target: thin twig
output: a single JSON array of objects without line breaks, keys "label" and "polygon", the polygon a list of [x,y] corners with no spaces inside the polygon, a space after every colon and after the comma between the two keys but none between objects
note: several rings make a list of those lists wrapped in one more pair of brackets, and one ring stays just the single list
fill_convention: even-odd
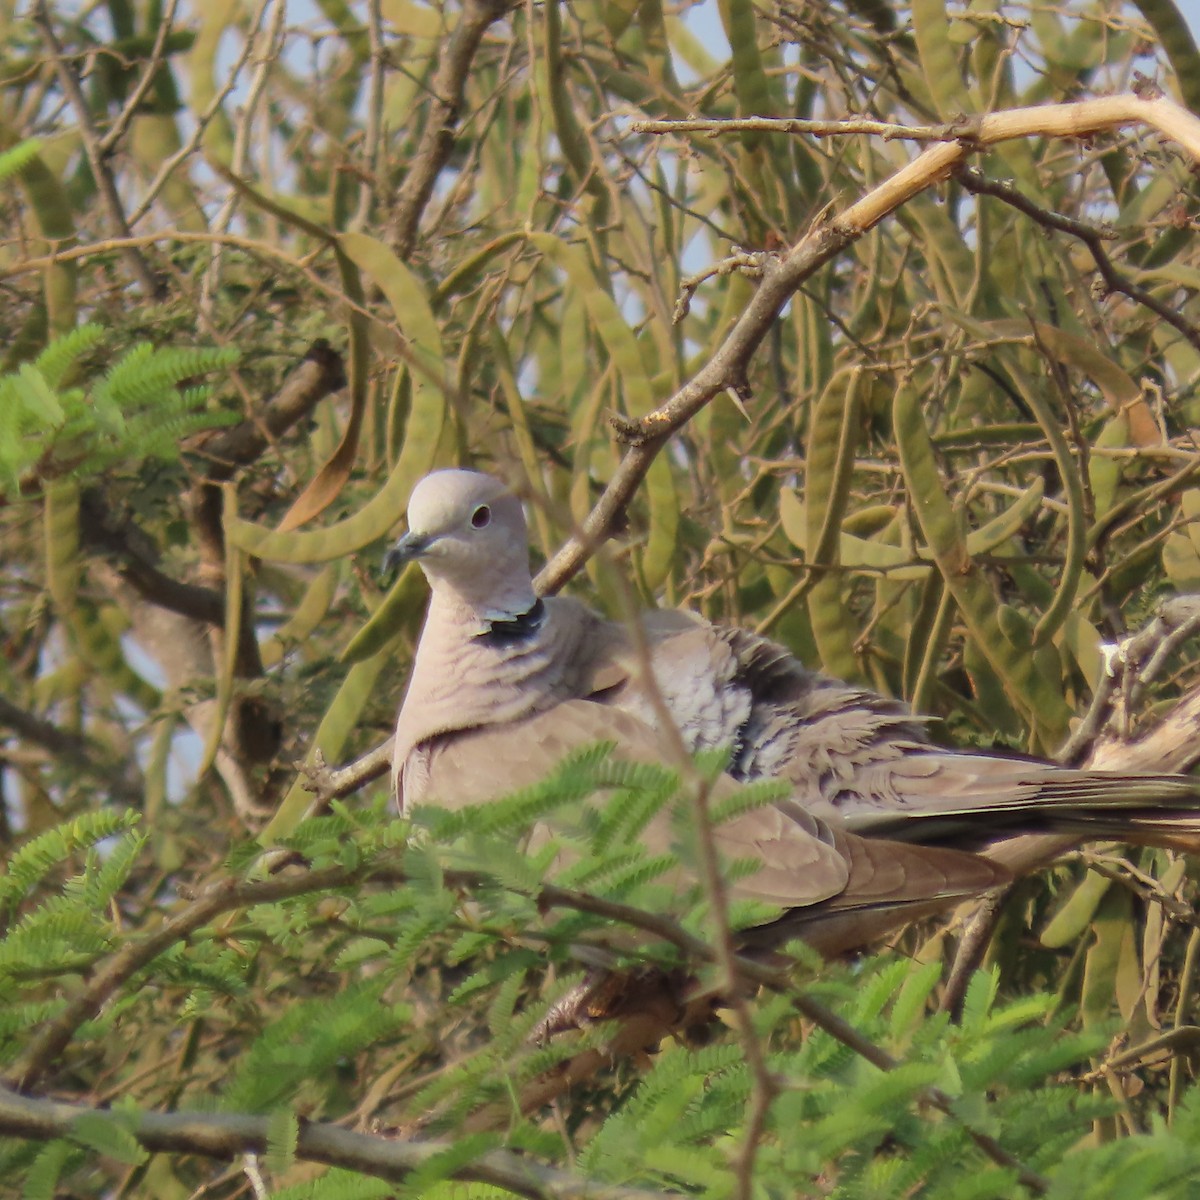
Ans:
[{"label": "thin twig", "polygon": [[[249,154],[252,130],[259,103],[273,67],[282,51],[287,8],[285,0],[277,0],[266,34],[266,45],[260,57],[243,105],[242,116],[236,131],[230,169],[235,176],[243,176],[246,172],[246,164]],[[197,310],[206,317],[210,312],[219,281],[223,251],[223,243],[217,242],[214,247],[201,289]],[[227,232],[237,206],[238,193],[235,188],[226,198],[213,224],[213,231],[222,235]]]},{"label": "thin twig", "polygon": [[241,72],[252,54],[265,12],[272,0],[261,0],[250,19],[245,39],[238,57],[231,66],[226,81],[203,111],[196,116],[194,125],[186,142],[173,154],[163,162],[136,209],[129,216],[129,227],[135,227],[148,212],[157,196],[178,165],[193,154],[199,146],[209,125],[219,112],[225,101],[237,86]]},{"label": "thin twig", "polygon": [[1168,305],[1118,272],[1102,245],[1117,236],[1114,230],[1096,226],[1055,213],[1038,205],[1020,192],[1015,185],[1007,181],[990,179],[977,169],[964,165],[955,170],[955,177],[969,192],[996,197],[1026,215],[1042,226],[1064,232],[1083,242],[1090,252],[1108,293],[1120,293],[1148,309],[1183,335],[1195,349],[1200,350],[1200,329],[1184,318],[1178,310]]},{"label": "thin twig", "polygon": [[[37,0],[31,12],[51,59],[61,86],[75,111],[86,156],[111,226],[118,238],[129,239],[131,231],[122,206],[113,175],[109,169],[104,150],[78,77],[72,65],[68,62],[54,29],[47,0]],[[132,273],[147,296],[158,298],[164,294],[163,283],[155,277],[141,251],[130,244],[122,248],[123,256]]]},{"label": "thin twig", "polygon": [[102,747],[80,734],[61,728],[42,717],[24,710],[0,694],[0,729],[9,729],[25,742],[41,746],[59,766],[68,765],[94,780],[101,780],[116,799],[128,804],[142,804],[145,796],[144,781],[138,779],[131,763],[123,768],[105,755]]},{"label": "thin twig", "polygon": [[383,36],[381,0],[367,0],[367,22],[371,67],[370,86],[366,106],[366,121],[364,133],[364,177],[360,185],[357,210],[350,224],[351,229],[360,229],[365,226],[376,198],[379,194],[383,138],[383,118],[387,56]]},{"label": "thin twig", "polygon": [[[820,1003],[802,994],[792,996],[793,1007],[837,1040],[883,1071],[892,1071],[899,1065],[897,1060],[862,1035],[847,1022]],[[1049,1181],[1023,1163],[1003,1147],[995,1138],[974,1129],[955,1112],[952,1099],[939,1089],[929,1088],[923,1094],[923,1099],[958,1123],[982,1152],[995,1163],[1015,1171],[1021,1183],[1040,1196],[1049,1191]]]},{"label": "thin twig", "polygon": [[98,142],[99,153],[105,157],[111,155],[137,113],[143,100],[153,85],[163,62],[166,43],[173,27],[179,0],[169,0],[167,7],[160,17],[155,39],[143,73],[107,132]]},{"label": "thin twig", "polygon": [[658,135],[692,133],[700,133],[717,136],[747,132],[761,132],[781,134],[806,134],[817,138],[840,136],[864,135],[881,137],[884,141],[903,140],[922,142],[953,142],[971,134],[973,127],[968,117],[956,122],[935,125],[913,126],[856,117],[833,120],[819,120],[750,116],[734,118],[694,118],[670,120],[635,120],[629,125],[632,132]]}]

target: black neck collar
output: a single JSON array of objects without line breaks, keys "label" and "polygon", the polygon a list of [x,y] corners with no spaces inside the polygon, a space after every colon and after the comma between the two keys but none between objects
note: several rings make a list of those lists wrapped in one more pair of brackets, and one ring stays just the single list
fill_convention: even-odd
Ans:
[{"label": "black neck collar", "polygon": [[543,600],[539,597],[530,609],[506,620],[495,620],[487,622],[484,631],[476,636],[486,643],[509,643],[529,637],[541,627],[545,614],[545,606]]}]

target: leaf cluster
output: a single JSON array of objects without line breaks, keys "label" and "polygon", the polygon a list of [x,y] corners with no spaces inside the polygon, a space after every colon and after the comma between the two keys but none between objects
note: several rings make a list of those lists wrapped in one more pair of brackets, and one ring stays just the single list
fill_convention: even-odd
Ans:
[{"label": "leaf cluster", "polygon": [[[12,1139],[0,1143],[0,1170],[29,1195],[52,1195],[54,1188],[96,1188],[121,1163],[126,1187],[145,1186],[156,1161],[139,1148],[129,1116],[143,1106],[272,1116],[267,1160],[285,1196],[373,1195],[370,1176],[337,1170],[292,1186],[298,1115],[454,1134],[453,1150],[430,1159],[407,1186],[425,1196],[464,1195],[450,1179],[499,1146],[554,1164],[572,1162],[590,1179],[674,1193],[728,1195],[735,1150],[748,1135],[754,1077],[737,1041],[666,1042],[645,1074],[593,1080],[565,1109],[566,1126],[545,1127],[524,1110],[524,1098],[588,1050],[603,1047],[617,1024],[606,1018],[548,1039],[534,1035],[604,950],[605,969],[633,982],[679,974],[678,947],[656,943],[651,929],[668,914],[696,929],[703,896],[664,884],[662,864],[636,846],[614,856],[613,833],[686,800],[676,772],[616,766],[599,746],[571,759],[544,785],[458,813],[423,811],[412,823],[396,821],[382,805],[309,819],[288,842],[303,869],[291,896],[243,904],[174,941],[105,996],[101,1013],[75,1030],[68,1056],[46,1065],[61,1090],[84,1061],[105,1077],[126,1108],[81,1119],[69,1138],[42,1146]],[[1013,1168],[991,1161],[974,1139],[986,1132],[1061,1198],[1187,1196],[1199,1162],[1200,1107],[1190,1095],[1174,1108],[1172,1125],[1150,1112],[1145,1130],[1109,1143],[1091,1134],[1118,1106],[1085,1084],[1089,1061],[1105,1053],[1112,1027],[1075,1031],[1051,995],[1005,996],[996,967],[974,976],[956,1020],[937,1008],[941,964],[884,956],[838,967],[798,968],[790,981],[755,998],[752,1029],[779,1089],[756,1137],[755,1182],[765,1195],[987,1197],[1029,1195]],[[0,978],[6,1014],[0,1033],[0,1061],[11,1066],[101,960],[150,936],[160,916],[130,909],[130,889],[150,846],[130,812],[106,812],[46,831],[13,856],[0,882],[9,922],[0,944]],[[802,1015],[793,1001],[801,995],[818,1001],[900,1062],[884,1072]],[[547,884],[626,905],[637,923],[546,902]],[[304,885],[330,869],[344,870],[354,886]],[[255,855],[225,869],[260,879]],[[178,1047],[159,1065],[142,1047]],[[952,1102],[947,1113],[929,1103],[934,1087]],[[163,897],[177,920],[190,902]]]},{"label": "leaf cluster", "polygon": [[0,491],[15,493],[33,483],[64,477],[89,478],[121,464],[179,460],[182,441],[193,434],[237,422],[238,414],[209,407],[213,386],[195,382],[199,376],[230,367],[238,357],[236,350],[134,345],[88,386],[72,385],[82,358],[96,350],[107,335],[101,326],[87,323],[53,340],[34,360],[0,376]]}]

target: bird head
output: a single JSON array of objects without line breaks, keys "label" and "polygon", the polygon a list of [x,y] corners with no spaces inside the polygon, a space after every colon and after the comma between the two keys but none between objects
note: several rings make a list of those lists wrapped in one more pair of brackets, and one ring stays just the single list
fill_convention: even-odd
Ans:
[{"label": "bird head", "polygon": [[387,572],[417,560],[435,593],[450,593],[485,620],[507,619],[529,610],[535,601],[530,572],[526,521],[520,502],[501,481],[484,473],[451,468],[426,475],[415,487],[408,504],[408,531],[386,554],[382,568]]}]

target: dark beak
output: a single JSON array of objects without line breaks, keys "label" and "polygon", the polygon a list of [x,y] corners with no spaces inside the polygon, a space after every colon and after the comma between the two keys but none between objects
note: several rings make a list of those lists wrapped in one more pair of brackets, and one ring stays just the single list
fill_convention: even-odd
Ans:
[{"label": "dark beak", "polygon": [[387,552],[382,563],[382,573],[387,576],[421,556],[434,539],[429,536],[417,535],[410,532],[398,540]]}]

